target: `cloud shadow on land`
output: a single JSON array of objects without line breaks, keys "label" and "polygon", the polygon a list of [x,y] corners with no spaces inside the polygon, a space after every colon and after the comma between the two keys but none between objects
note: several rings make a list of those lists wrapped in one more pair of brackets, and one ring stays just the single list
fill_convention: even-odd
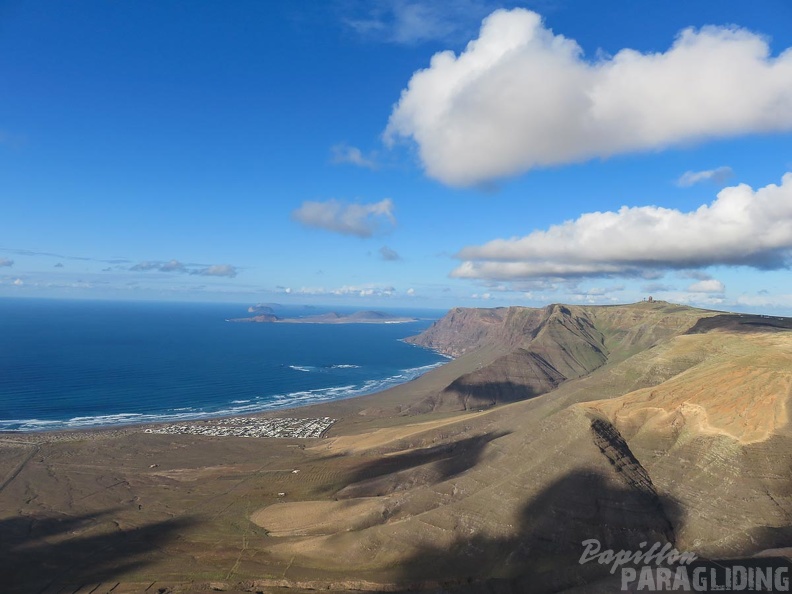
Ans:
[{"label": "cloud shadow on land", "polygon": [[[601,550],[647,551],[656,543],[661,547],[668,543],[676,548],[676,536],[686,524],[686,512],[674,498],[657,493],[649,476],[631,452],[623,438],[606,422],[592,418],[591,429],[594,442],[608,462],[611,472],[600,469],[578,468],[570,471],[527,500],[517,514],[510,535],[500,536],[481,532],[459,537],[448,549],[427,544],[403,563],[397,581],[410,592],[454,592],[502,594],[557,592],[577,588],[582,593],[594,588],[599,592],[618,590],[622,573],[609,574],[610,566],[593,561],[580,565],[580,559],[584,550],[583,541],[593,539],[600,541]],[[734,557],[748,559],[760,551],[789,546],[792,530],[791,526],[759,527],[751,530],[743,550],[735,551]],[[700,559],[718,565],[729,561]],[[777,557],[776,562],[789,563]],[[499,505],[494,498],[490,504]]]},{"label": "cloud shadow on land", "polygon": [[582,565],[578,562],[583,552],[582,540],[599,539],[603,550],[639,550],[640,542],[674,543],[674,526],[682,517],[682,510],[673,500],[656,494],[652,488],[637,488],[628,481],[620,485],[602,474],[580,469],[571,472],[553,483],[524,505],[520,513],[512,536],[494,537],[479,535],[458,539],[449,550],[426,546],[402,565],[399,581],[411,591],[436,592],[449,591],[491,593],[555,592],[592,583],[609,576],[609,567],[592,562]]},{"label": "cloud shadow on land", "polygon": [[478,464],[482,457],[487,444],[508,434],[507,432],[495,432],[466,438],[456,441],[423,448],[411,449],[403,453],[384,455],[357,468],[344,481],[347,486],[336,494],[338,498],[384,495],[391,492],[413,487],[420,483],[438,483],[459,475]]},{"label": "cloud shadow on land", "polygon": [[457,397],[464,410],[470,410],[480,408],[486,408],[501,404],[528,400],[544,394],[555,386],[537,389],[533,386],[512,381],[482,382],[468,381],[464,375],[453,382],[443,391],[443,395],[453,395]]},{"label": "cloud shadow on land", "polygon": [[22,516],[0,519],[0,573],[3,577],[4,592],[40,592],[66,584],[75,588],[85,585],[119,580],[123,574],[142,568],[152,561],[152,554],[177,537],[179,532],[194,524],[192,519],[172,519],[127,529],[112,526],[112,532],[106,531],[115,510],[111,509],[104,512],[77,516],[44,517]]}]

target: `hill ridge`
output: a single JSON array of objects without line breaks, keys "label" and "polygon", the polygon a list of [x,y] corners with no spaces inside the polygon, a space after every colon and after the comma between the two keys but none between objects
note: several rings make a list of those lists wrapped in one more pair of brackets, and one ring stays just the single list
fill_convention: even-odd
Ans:
[{"label": "hill ridge", "polygon": [[690,329],[709,312],[658,302],[619,306],[584,306],[551,304],[543,308],[512,307],[491,309],[475,308],[456,308],[421,334],[405,340],[410,343],[435,349],[445,354],[459,357],[470,355],[483,348],[495,349],[498,354],[493,361],[455,379],[442,390],[413,405],[412,412],[477,409],[531,398],[550,392],[564,382],[585,376],[601,366],[621,360],[662,340]]}]

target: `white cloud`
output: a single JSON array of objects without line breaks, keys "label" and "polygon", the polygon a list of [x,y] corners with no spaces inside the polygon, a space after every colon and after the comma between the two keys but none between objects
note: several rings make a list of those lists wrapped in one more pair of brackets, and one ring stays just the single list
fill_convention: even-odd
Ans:
[{"label": "white cloud", "polygon": [[663,295],[662,298],[672,303],[683,304],[698,307],[710,307],[712,306],[721,308],[728,307],[727,301],[722,295],[705,293],[683,292],[671,292]]},{"label": "white cloud", "polygon": [[411,45],[437,40],[451,40],[464,39],[475,31],[475,27],[482,17],[498,7],[499,2],[488,0],[447,0],[443,2],[415,0],[381,0],[377,2],[365,2],[361,4],[364,8],[362,12],[350,15],[344,19],[345,24],[364,38],[389,43]]},{"label": "white cloud", "polygon": [[332,199],[324,202],[312,201],[305,201],[300,208],[292,212],[292,218],[304,225],[348,235],[354,235],[360,237],[370,237],[377,231],[381,223],[385,221],[392,225],[396,225],[393,201],[387,198],[375,203],[365,204],[353,203],[351,204]]},{"label": "white cloud", "polygon": [[750,186],[743,184],[721,190],[713,202],[688,212],[653,206],[623,207],[617,212],[594,212],[581,215],[578,219],[533,232],[523,238],[497,239],[480,246],[465,247],[456,257],[465,261],[451,273],[455,277],[494,280],[514,280],[547,277],[623,276],[638,275],[648,278],[660,270],[705,268],[713,265],[748,266],[760,269],[778,269],[789,267],[792,247],[792,173],[786,173],[780,186],[771,184],[755,191]]},{"label": "white cloud", "polygon": [[749,295],[745,294],[740,296],[736,299],[736,304],[741,306],[754,307],[781,308],[788,308],[792,307],[792,294],[770,294],[764,293],[757,295]]},{"label": "white cloud", "polygon": [[415,140],[428,175],[448,184],[464,186],[543,167],[721,137],[792,129],[792,50],[772,58],[765,38],[736,27],[706,27],[700,30],[685,29],[666,52],[645,54],[629,49],[620,50],[614,57],[585,61],[579,44],[545,28],[538,14],[522,9],[496,11],[484,20],[478,40],[471,41],[459,56],[448,50],[434,55],[428,68],[415,72],[390,117],[384,136],[387,144],[402,136]]},{"label": "white cloud", "polygon": [[140,272],[155,271],[170,273],[188,274],[206,276],[213,276],[234,278],[238,272],[236,267],[230,264],[214,265],[186,264],[174,259],[166,262],[158,261],[146,261],[140,262],[129,268],[130,271]]},{"label": "white cloud", "polygon": [[708,181],[718,185],[722,185],[730,179],[733,175],[733,170],[727,166],[723,166],[715,169],[694,172],[690,171],[685,172],[676,182],[679,187],[689,187],[698,183]]},{"label": "white cloud", "polygon": [[192,274],[195,274],[203,276],[209,276],[235,278],[239,272],[235,266],[227,264],[222,265],[214,265],[201,269],[193,271]]},{"label": "white cloud", "polygon": [[396,289],[392,286],[364,285],[360,286],[350,285],[345,285],[341,287],[328,289],[321,287],[303,287],[293,291],[289,288],[288,292],[292,294],[314,296],[337,296],[341,297],[346,296],[371,297],[388,297],[396,294]]},{"label": "white cloud", "polygon": [[396,261],[401,260],[401,256],[394,250],[386,246],[382,246],[379,250],[380,258],[386,261]]},{"label": "white cloud", "polygon": [[185,272],[186,270],[185,266],[180,262],[176,260],[171,260],[163,264],[159,268],[159,270],[165,272]]},{"label": "white cloud", "polygon": [[0,258],[0,267],[11,267],[14,265],[14,261],[6,258]]},{"label": "white cloud", "polygon": [[337,144],[330,149],[332,154],[331,161],[334,164],[351,164],[356,166],[374,170],[378,167],[377,163],[373,155],[369,156],[365,156],[359,148],[343,144]]},{"label": "white cloud", "polygon": [[130,271],[148,271],[155,270],[162,271],[162,267],[166,265],[167,263],[160,262],[156,261],[143,261],[130,267]]},{"label": "white cloud", "polygon": [[710,279],[708,280],[702,280],[692,284],[687,289],[687,291],[695,293],[725,293],[725,286],[721,281],[714,279]]},{"label": "white cloud", "polygon": [[604,296],[614,292],[619,292],[625,289],[624,285],[612,285],[614,286],[598,287],[594,287],[577,292],[580,295],[590,296],[595,297],[600,296]]},{"label": "white cloud", "polygon": [[415,289],[413,288],[408,288],[406,292],[407,295],[410,296],[415,296]]}]

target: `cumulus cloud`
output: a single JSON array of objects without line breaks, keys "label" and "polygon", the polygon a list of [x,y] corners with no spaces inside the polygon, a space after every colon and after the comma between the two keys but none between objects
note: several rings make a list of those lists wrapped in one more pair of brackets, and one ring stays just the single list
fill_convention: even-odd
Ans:
[{"label": "cumulus cloud", "polygon": [[331,147],[331,162],[334,164],[351,164],[359,167],[371,169],[377,169],[378,165],[373,155],[369,156],[365,156],[359,148],[343,144],[339,144]]},{"label": "cumulus cloud", "polygon": [[445,183],[463,187],[541,167],[636,151],[653,150],[681,143],[760,132],[792,129],[792,50],[773,58],[765,38],[737,27],[707,27],[682,31],[669,49],[662,53],[642,53],[627,48],[608,58],[586,60],[578,43],[544,27],[540,15],[524,9],[498,10],[484,20],[479,36],[457,57],[451,50],[435,54],[428,68],[415,72],[392,113],[383,137],[387,144],[402,136],[416,141],[427,174]]},{"label": "cumulus cloud", "polygon": [[725,293],[725,286],[721,281],[714,279],[710,279],[708,280],[702,280],[692,284],[687,289],[687,291],[695,293]]},{"label": "cumulus cloud", "polygon": [[705,182],[711,182],[720,185],[725,184],[733,175],[733,170],[727,166],[723,166],[711,170],[695,171],[686,171],[677,181],[677,185],[681,187],[689,187],[698,183]]},{"label": "cumulus cloud", "polygon": [[792,253],[792,173],[786,173],[780,185],[771,184],[756,190],[745,184],[722,189],[713,202],[688,212],[653,206],[623,207],[616,212],[594,212],[581,215],[578,219],[533,232],[523,238],[497,239],[483,245],[466,247],[455,256],[464,262],[451,273],[453,277],[496,280],[527,279],[541,277],[631,276],[638,275],[649,278],[648,272],[670,269],[684,270],[714,266],[747,266],[759,269],[780,269],[790,266]]},{"label": "cumulus cloud", "polygon": [[0,258],[0,267],[11,267],[14,265],[14,261],[6,258]]},{"label": "cumulus cloud", "polygon": [[292,218],[304,225],[347,235],[353,235],[364,238],[372,236],[380,227],[383,221],[395,226],[394,205],[391,199],[386,198],[378,202],[369,204],[347,203],[332,199],[324,202],[312,201],[305,201],[298,210],[293,211]]},{"label": "cumulus cloud", "polygon": [[386,246],[382,246],[379,250],[380,258],[386,261],[396,261],[401,260],[401,256],[394,250]]},{"label": "cumulus cloud", "polygon": [[237,276],[238,272],[237,268],[235,266],[227,264],[220,265],[213,265],[191,272],[194,274],[205,276],[224,277],[233,278]]}]

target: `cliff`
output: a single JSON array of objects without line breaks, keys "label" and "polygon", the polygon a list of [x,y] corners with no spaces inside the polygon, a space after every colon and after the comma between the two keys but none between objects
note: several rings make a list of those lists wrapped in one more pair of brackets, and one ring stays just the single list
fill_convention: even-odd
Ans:
[{"label": "cliff", "polygon": [[471,356],[484,349],[498,353],[494,360],[474,371],[457,378],[444,389],[413,407],[414,412],[422,410],[468,410],[528,399],[551,391],[566,381],[584,376],[609,362],[619,361],[668,337],[688,330],[701,318],[703,311],[655,302],[616,307],[595,307],[552,305],[540,309],[521,307],[486,309],[456,308],[419,335],[405,339],[410,343],[430,348],[454,357]]}]

